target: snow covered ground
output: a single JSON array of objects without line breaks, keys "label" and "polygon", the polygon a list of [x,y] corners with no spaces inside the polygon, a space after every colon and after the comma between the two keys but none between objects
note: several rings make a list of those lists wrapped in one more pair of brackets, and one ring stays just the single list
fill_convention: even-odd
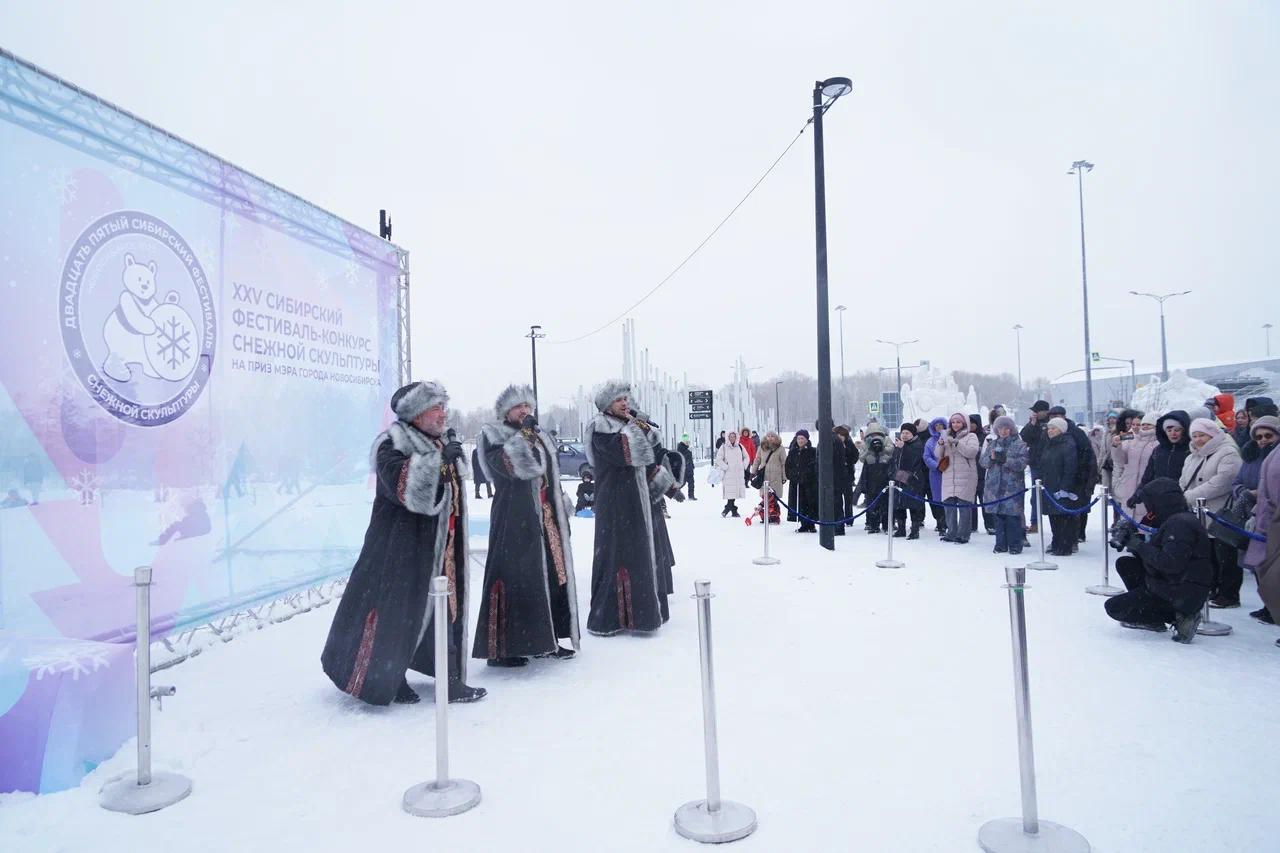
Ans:
[{"label": "snow covered ground", "polygon": [[[718,516],[721,504],[707,488],[701,501],[672,506],[677,585],[672,621],[653,637],[585,638],[582,654],[569,662],[537,661],[524,670],[502,671],[474,665],[472,680],[491,691],[485,702],[451,708],[452,769],[482,785],[484,800],[473,812],[440,821],[410,817],[399,808],[404,789],[433,776],[433,711],[429,678],[410,678],[425,700],[413,707],[370,708],[338,692],[322,674],[317,660],[333,611],[327,607],[213,649],[156,677],[179,688],[155,719],[156,766],[182,771],[196,782],[191,798],[158,814],[131,818],[99,809],[96,793],[106,779],[135,765],[133,743],[89,775],[79,789],[46,796],[0,795],[0,851],[259,851],[420,850],[623,851],[694,850],[672,827],[672,811],[704,793],[694,578],[712,579],[723,794],[756,808],[760,829],[735,848],[762,851],[977,851],[976,830],[988,818],[1016,815],[1019,805],[1008,617],[1002,560],[981,533],[967,546],[897,540],[904,570],[876,569],[885,541],[856,529],[829,554],[785,524],[773,539],[782,565],[757,568],[761,528]],[[1183,646],[1155,634],[1126,630],[1104,617],[1101,599],[1083,591],[1100,578],[1100,542],[1092,531],[1090,542],[1058,572],[1033,573],[1027,595],[1040,815],[1078,829],[1103,853],[1276,850],[1280,818],[1274,799],[1275,737],[1280,725],[1280,651],[1273,644],[1278,632],[1248,619],[1257,595],[1247,581],[1244,608],[1219,614],[1236,633]],[[584,615],[588,598],[593,522],[575,519],[573,539]]]}]

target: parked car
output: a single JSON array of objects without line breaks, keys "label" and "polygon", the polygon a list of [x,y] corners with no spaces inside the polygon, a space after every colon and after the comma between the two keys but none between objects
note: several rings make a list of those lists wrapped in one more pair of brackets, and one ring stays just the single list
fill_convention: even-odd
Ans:
[{"label": "parked car", "polygon": [[581,477],[584,471],[591,471],[591,466],[587,459],[582,443],[573,439],[557,439],[557,461],[562,476],[568,476]]}]

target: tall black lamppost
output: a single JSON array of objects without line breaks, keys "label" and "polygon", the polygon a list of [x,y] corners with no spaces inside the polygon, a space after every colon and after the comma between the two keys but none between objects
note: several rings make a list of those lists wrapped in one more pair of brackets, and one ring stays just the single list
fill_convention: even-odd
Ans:
[{"label": "tall black lamppost", "polygon": [[540,331],[542,327],[539,325],[531,325],[529,334],[525,336],[531,340],[532,384],[535,405],[534,410],[535,418],[539,418],[538,395],[537,364],[536,361],[536,341],[547,336]]},{"label": "tall black lamppost", "polygon": [[784,383],[781,379],[775,382],[775,430],[781,433],[780,422],[780,385]]},{"label": "tall black lamppost", "polygon": [[1083,174],[1093,169],[1095,165],[1085,160],[1074,161],[1068,174],[1078,176],[1081,248],[1083,304],[1084,324],[1084,348],[1087,414],[1087,422],[1092,424],[1095,416],[1093,401],[1091,354],[1085,242],[1085,232],[1083,206]]},{"label": "tall black lamppost", "polygon": [[831,381],[827,253],[823,135],[823,115],[837,99],[851,91],[851,80],[843,77],[834,77],[815,83],[812,96],[814,136],[815,186],[815,218],[817,299],[818,451],[819,497],[819,542],[823,548],[834,551],[834,530],[831,523],[835,520],[834,467],[834,441],[831,405]]},{"label": "tall black lamppost", "polygon": [[1265,347],[1266,357],[1270,358],[1271,354],[1270,345],[1270,331],[1273,326],[1271,323],[1266,323],[1261,327],[1264,329],[1265,339]]},{"label": "tall black lamppost", "polygon": [[843,305],[837,305],[835,310],[839,315],[839,330],[840,370],[842,405],[843,413],[842,422],[846,424],[850,423],[848,408],[847,390],[845,376],[845,368],[843,338],[843,320],[844,312],[848,309]]},{"label": "tall black lamppost", "polygon": [[1191,290],[1161,294],[1156,294],[1145,292],[1139,292],[1130,290],[1130,294],[1151,298],[1159,304],[1162,369],[1162,380],[1167,382],[1169,378],[1168,369],[1167,349],[1164,304],[1168,299],[1178,296],[1191,294]]}]

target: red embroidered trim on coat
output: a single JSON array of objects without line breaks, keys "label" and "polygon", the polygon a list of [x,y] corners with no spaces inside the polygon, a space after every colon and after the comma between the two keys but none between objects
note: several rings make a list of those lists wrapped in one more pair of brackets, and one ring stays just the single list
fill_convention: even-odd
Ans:
[{"label": "red embroidered trim on coat", "polygon": [[501,581],[496,581],[491,588],[488,619],[488,659],[495,659],[500,657],[500,650],[505,651],[505,614],[499,613],[503,605],[503,585]]},{"label": "red embroidered trim on coat", "polygon": [[377,614],[376,609],[371,609],[366,618],[351,675],[344,691],[359,699],[371,659],[377,623]]},{"label": "red embroidered trim on coat", "polygon": [[616,579],[616,592],[618,608],[619,627],[626,629],[634,629],[635,624],[634,619],[629,572],[624,567],[620,567],[617,572]]},{"label": "red embroidered trim on coat", "polygon": [[550,549],[557,578],[558,584],[562,586],[567,585],[567,571],[563,543],[553,510],[547,499],[547,490],[544,486],[542,493],[543,527],[545,536]]},{"label": "red embroidered trim on coat", "polygon": [[410,465],[410,461],[406,460],[402,466],[399,475],[396,490],[397,499],[400,504],[404,504]]},{"label": "red embroidered trim on coat", "polygon": [[624,461],[624,465],[628,466],[632,466],[632,458],[629,440],[624,433],[619,433]]}]

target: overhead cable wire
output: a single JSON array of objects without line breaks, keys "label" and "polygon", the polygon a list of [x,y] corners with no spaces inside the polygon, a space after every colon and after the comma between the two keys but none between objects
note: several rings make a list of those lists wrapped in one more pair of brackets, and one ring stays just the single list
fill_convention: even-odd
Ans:
[{"label": "overhead cable wire", "polygon": [[[811,116],[801,129],[737,203],[684,259],[661,280],[641,297],[613,318],[591,331],[573,338],[556,340],[548,339],[547,344],[571,344],[587,339],[609,328],[642,304],[669,282],[706,246],[745,203],[772,172],[800,139],[814,120]],[[828,110],[835,99],[833,98],[822,106],[823,115]]]}]

